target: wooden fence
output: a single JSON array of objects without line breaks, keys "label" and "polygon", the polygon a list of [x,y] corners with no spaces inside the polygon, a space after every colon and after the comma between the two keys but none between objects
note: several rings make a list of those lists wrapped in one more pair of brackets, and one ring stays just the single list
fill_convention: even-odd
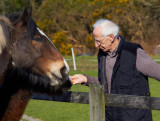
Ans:
[{"label": "wooden fence", "polygon": [[60,96],[52,97],[50,97],[46,95],[37,94],[33,95],[32,99],[44,100],[57,101],[74,103],[89,104],[90,106],[90,121],[105,121],[105,105],[108,106],[120,107],[137,108],[153,110],[160,110],[160,97],[152,97],[142,96],[126,95],[110,94],[104,93],[104,88],[102,85],[98,85],[94,84],[89,86],[89,93],[87,92],[73,92],[69,91]]}]

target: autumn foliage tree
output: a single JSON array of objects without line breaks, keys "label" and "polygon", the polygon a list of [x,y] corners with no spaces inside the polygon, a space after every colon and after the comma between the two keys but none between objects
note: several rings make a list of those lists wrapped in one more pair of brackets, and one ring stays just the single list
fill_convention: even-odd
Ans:
[{"label": "autumn foliage tree", "polygon": [[[140,43],[148,53],[153,53],[153,47],[160,43],[160,35],[158,32],[160,31],[159,22],[160,16],[159,11],[160,4],[159,0],[28,0],[28,3],[27,0],[1,0],[0,9],[0,13],[6,13],[20,10],[25,6],[23,4],[32,5],[33,9],[33,16],[37,24],[50,38],[60,51],[62,53],[65,55],[70,55],[70,49],[72,46],[77,54],[88,52],[96,53],[97,51],[94,46],[94,43],[92,33],[92,26],[96,20],[102,18],[109,19],[113,21],[119,25],[120,29],[119,34],[125,37],[127,41],[131,41],[133,42]],[[14,3],[14,6],[10,5]],[[8,6],[3,6],[6,5],[8,4]]]}]

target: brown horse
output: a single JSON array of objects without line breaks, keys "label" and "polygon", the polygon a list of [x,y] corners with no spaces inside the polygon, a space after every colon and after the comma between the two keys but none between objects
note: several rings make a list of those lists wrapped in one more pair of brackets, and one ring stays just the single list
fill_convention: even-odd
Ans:
[{"label": "brown horse", "polygon": [[0,98],[0,121],[19,121],[30,98],[33,93],[46,93],[50,95],[53,95],[62,93],[71,87],[71,83],[68,78],[69,68],[65,60],[52,43],[50,39],[39,29],[34,21],[31,17],[32,8],[28,12],[25,8],[22,14],[13,14],[9,16],[4,17],[0,17]]}]

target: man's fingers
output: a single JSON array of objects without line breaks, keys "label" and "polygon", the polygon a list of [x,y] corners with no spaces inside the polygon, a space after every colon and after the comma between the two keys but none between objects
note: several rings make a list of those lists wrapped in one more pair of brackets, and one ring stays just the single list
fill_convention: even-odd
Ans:
[{"label": "man's fingers", "polygon": [[70,79],[75,78],[73,76],[69,76]]},{"label": "man's fingers", "polygon": [[72,84],[79,84],[83,82],[83,75],[81,74],[76,74],[72,76],[69,76],[70,80],[71,78]]},{"label": "man's fingers", "polygon": [[72,79],[73,77],[73,79],[77,78],[81,78],[81,74],[76,74],[72,76],[68,76]]}]

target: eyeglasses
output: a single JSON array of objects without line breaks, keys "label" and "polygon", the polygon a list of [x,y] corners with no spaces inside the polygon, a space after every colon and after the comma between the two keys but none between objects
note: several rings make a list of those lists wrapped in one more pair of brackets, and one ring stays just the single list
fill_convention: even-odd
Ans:
[{"label": "eyeglasses", "polygon": [[105,36],[102,40],[98,40],[94,39],[95,43],[99,46],[100,46],[102,42],[107,38]]}]

